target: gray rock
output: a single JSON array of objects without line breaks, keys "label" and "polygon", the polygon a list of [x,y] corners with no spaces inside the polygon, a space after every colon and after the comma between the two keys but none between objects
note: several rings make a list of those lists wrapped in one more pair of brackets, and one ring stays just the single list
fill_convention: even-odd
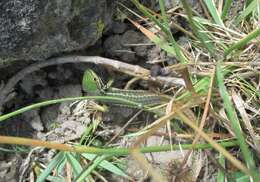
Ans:
[{"label": "gray rock", "polygon": [[112,57],[117,58],[118,58],[122,61],[128,62],[131,63],[137,60],[136,56],[146,56],[148,50],[148,46],[144,45],[140,45],[143,44],[150,43],[150,41],[141,33],[136,31],[130,30],[127,31],[121,35],[116,34],[118,35],[111,36],[106,39],[104,43],[104,48],[107,54]]},{"label": "gray rock", "polygon": [[55,96],[55,98],[59,98],[72,97],[78,97],[82,96],[81,85],[66,85],[58,87],[58,91]]},{"label": "gray rock", "polygon": [[127,30],[123,35],[121,40],[121,44],[126,47],[132,47],[134,52],[139,56],[143,56],[146,55],[147,50],[147,46],[139,45],[135,46],[131,46],[131,44],[138,44],[149,43],[149,41],[142,33],[135,31],[131,30]]},{"label": "gray rock", "polygon": [[[179,6],[182,5],[180,0],[165,0],[164,3],[165,1],[165,6],[166,10],[168,10],[177,7],[175,6]],[[187,3],[193,8],[198,5],[198,0],[187,0]],[[153,2],[153,7],[154,5],[153,9],[157,11],[161,10],[160,9],[159,2],[159,0],[156,0],[156,2]]]},{"label": "gray rock", "polygon": [[45,76],[45,72],[36,72],[34,73],[33,73],[29,75],[27,75],[24,79],[23,78],[19,84],[21,87],[26,93],[26,94],[31,95],[33,94],[33,88],[37,85],[39,85],[43,87],[46,87],[48,83],[47,82],[45,79],[46,75]]},{"label": "gray rock", "polygon": [[59,81],[61,81],[61,83],[65,82],[63,81],[68,79],[71,77],[72,77],[72,69],[65,69],[62,65],[58,65],[56,70],[50,71],[48,74],[48,78]]},{"label": "gray rock", "polygon": [[43,89],[39,89],[35,90],[35,92],[38,96],[40,101],[41,100],[53,99],[51,98],[53,98],[55,93],[53,92],[55,92],[54,88],[50,87],[47,87]]},{"label": "gray rock", "polygon": [[124,23],[120,22],[113,22],[112,25],[111,29],[113,33],[117,34],[121,34],[124,33],[127,27],[128,26]]},{"label": "gray rock", "polygon": [[51,105],[53,106],[46,107],[42,109],[40,114],[41,120],[45,128],[48,132],[52,127],[54,122],[55,123],[56,121],[58,116],[59,110],[59,105]]},{"label": "gray rock", "polygon": [[[122,38],[120,35],[113,35],[115,36],[110,36],[106,39],[104,43],[104,47],[107,53],[108,54],[112,56],[113,57],[119,57],[123,55],[123,53],[119,50],[123,50],[124,49],[122,45],[121,46],[120,42]],[[129,50],[130,52],[130,49]]]},{"label": "gray rock", "polygon": [[44,128],[42,123],[41,120],[39,113],[39,111],[37,110],[32,110],[28,112],[25,112],[23,115],[25,121],[28,121],[32,128],[36,130],[37,131],[43,131]]},{"label": "gray rock", "polygon": [[[48,107],[42,108],[40,116],[41,116],[41,120],[43,123],[46,129],[49,130],[54,126],[58,119],[59,113],[63,114],[64,115],[69,115],[71,114],[70,103],[72,102],[64,102],[59,105],[53,105]],[[81,87],[81,85],[66,85],[58,87],[56,91],[52,90],[55,93],[52,93],[54,98],[76,97],[82,96]],[[42,95],[40,96],[44,97],[45,96],[44,93],[46,94],[46,97],[48,97],[51,90],[49,89],[45,91],[47,92],[42,92]]]},{"label": "gray rock", "polygon": [[103,31],[104,31],[110,26],[113,9],[113,0],[87,0],[83,1],[79,0],[54,0],[50,1],[40,0],[36,1],[32,0],[0,0],[0,59],[11,60],[20,60],[24,59],[41,60],[60,53],[65,52],[82,49],[92,45],[101,37]]},{"label": "gray rock", "polygon": [[159,46],[155,46],[153,47],[148,51],[147,56],[150,63],[153,63],[160,62],[165,59],[166,55],[165,56],[165,52],[161,51],[160,47]]}]

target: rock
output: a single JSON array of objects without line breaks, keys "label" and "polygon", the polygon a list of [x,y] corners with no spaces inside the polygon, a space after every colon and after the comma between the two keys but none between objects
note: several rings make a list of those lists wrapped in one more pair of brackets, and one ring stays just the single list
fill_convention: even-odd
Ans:
[{"label": "rock", "polygon": [[147,50],[148,46],[144,45],[131,46],[131,44],[140,44],[149,43],[149,40],[141,33],[136,31],[130,30],[128,30],[128,31],[124,33],[121,40],[121,44],[126,47],[130,47],[127,45],[130,45],[135,53],[136,55],[141,56],[145,56],[147,54]]},{"label": "rock", "polygon": [[40,101],[43,100],[52,99],[54,96],[54,88],[50,87],[46,87],[44,88],[36,89],[35,92],[38,96],[38,100]]},{"label": "rock", "polygon": [[121,126],[125,124],[125,122],[129,120],[138,110],[136,109],[126,107],[122,106],[118,106],[114,105],[112,106],[108,106],[109,108],[109,112],[107,112],[103,113],[103,119],[102,117],[103,122],[108,123],[115,123]]},{"label": "rock", "polygon": [[104,50],[106,50],[106,54],[111,57],[114,58],[118,58],[122,61],[128,62],[132,62],[136,59],[135,54],[129,47],[124,47],[121,43],[122,36],[118,35],[114,35],[107,38],[104,43]]},{"label": "rock", "polygon": [[118,58],[122,61],[128,62],[131,63],[137,60],[136,56],[140,56],[143,57],[147,55],[148,47],[149,46],[143,45],[136,45],[139,44],[144,44],[149,42],[149,41],[142,33],[131,30],[127,30],[124,34],[111,36],[106,39],[104,43],[104,48],[106,51],[107,55],[112,56],[110,57]]},{"label": "rock", "polygon": [[41,112],[40,114],[41,120],[45,128],[48,131],[52,128],[53,124],[54,123],[55,123],[58,116],[59,110],[59,105],[54,105],[46,107],[42,109],[41,108]]},{"label": "rock", "polygon": [[[47,131],[51,131],[46,136],[47,140],[55,141],[64,142],[77,139],[78,138],[85,132],[86,127],[90,122],[91,124],[91,113],[95,111],[91,111],[81,106],[84,106],[78,102],[72,105],[71,103],[67,102],[63,102],[58,106],[53,109],[54,108],[49,108],[47,109],[48,113],[47,112],[43,113],[48,120],[47,115],[47,114],[52,112],[53,115],[55,113],[50,110],[54,110],[58,113],[55,116],[55,120],[50,120],[44,124],[47,130]],[[86,101],[82,101],[80,102],[84,102]]]},{"label": "rock", "polygon": [[124,33],[127,27],[128,26],[124,23],[120,22],[113,22],[112,24],[111,31],[115,34],[120,34]]},{"label": "rock", "polygon": [[21,158],[19,154],[11,156],[11,159],[5,159],[5,161],[1,161],[0,164],[0,181],[4,182],[8,181],[9,182],[14,182],[18,181],[18,176],[20,175],[18,171],[18,167],[16,166],[19,166],[21,162]]},{"label": "rock", "polygon": [[52,82],[54,82],[58,84],[58,83],[60,84],[64,84],[64,81],[66,81],[73,77],[73,69],[66,68],[62,65],[58,65],[55,70],[49,71],[48,74],[48,78],[52,80]]},{"label": "rock", "polygon": [[75,85],[71,84],[73,85],[66,85],[58,87],[58,90],[56,94],[55,93],[55,98],[59,98],[72,97],[78,97],[82,96],[81,85]]},{"label": "rock", "polygon": [[38,110],[31,110],[28,112],[23,113],[24,120],[27,121],[28,121],[28,122],[34,130],[39,131],[43,131],[44,127],[43,129],[43,125],[40,118]]},{"label": "rock", "polygon": [[[181,6],[181,1],[179,0],[166,0],[164,1],[165,3],[165,9],[167,10],[172,9],[178,6]],[[147,4],[152,7],[153,10],[158,11],[160,10],[159,1],[160,0],[156,0],[156,2],[152,1],[148,0],[150,1],[147,1],[151,3],[148,3]],[[197,8],[198,4],[198,1],[196,0],[187,0],[187,2],[193,9],[196,5]],[[152,5],[151,1],[152,2],[154,3]]]},{"label": "rock", "polygon": [[[81,87],[81,85],[65,85],[57,88],[57,91],[56,89],[50,90],[52,89],[48,89],[46,90],[41,92],[41,98],[45,97],[49,97],[51,95],[55,95],[52,97],[56,98],[75,97],[77,97],[82,96]],[[41,119],[46,129],[49,130],[52,128],[53,124],[54,123],[55,123],[58,117],[59,112],[63,113],[65,107],[62,107],[64,109],[62,110],[59,108],[65,104],[66,106],[69,104],[67,103],[61,103],[61,105],[55,105],[43,108],[40,115],[41,117]],[[68,112],[65,114],[70,114],[70,107],[66,107],[67,108],[66,112]],[[56,90],[55,92],[53,91]]]},{"label": "rock", "polygon": [[30,60],[42,60],[62,52],[67,52],[84,48],[91,46],[100,38],[102,34],[110,25],[114,7],[114,4],[112,0],[89,0],[85,1],[77,0],[54,0],[50,1],[40,0],[36,1],[32,0],[2,0],[0,3],[0,58],[8,62],[8,60]]},{"label": "rock", "polygon": [[26,76],[24,79],[23,78],[19,84],[21,87],[26,93],[26,94],[31,95],[33,94],[33,89],[35,86],[39,86],[46,87],[48,83],[47,82],[45,79],[46,77],[45,72],[43,72],[39,71],[41,72],[36,72]]},{"label": "rock", "polygon": [[161,60],[165,60],[165,56],[166,58],[165,52],[161,51],[161,50],[159,46],[155,46],[153,47],[149,50],[147,54],[149,64],[150,63],[157,63],[163,61]]}]

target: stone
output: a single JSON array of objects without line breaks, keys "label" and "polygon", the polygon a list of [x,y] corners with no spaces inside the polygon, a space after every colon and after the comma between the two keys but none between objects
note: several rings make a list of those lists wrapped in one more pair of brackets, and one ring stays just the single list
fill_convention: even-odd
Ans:
[{"label": "stone", "polygon": [[127,27],[127,25],[126,24],[121,22],[116,22],[116,21],[112,23],[112,25],[111,29],[114,34],[121,34],[125,32]]},{"label": "stone", "polygon": [[42,123],[41,120],[39,113],[39,110],[31,110],[29,111],[22,114],[22,115],[25,121],[28,121],[32,128],[37,131],[43,131],[44,128]]},{"label": "stone", "polygon": [[79,84],[67,84],[69,85],[64,85],[57,88],[57,92],[54,97],[57,98],[73,97],[78,97],[82,96],[81,85]]},{"label": "stone", "polygon": [[47,86],[48,83],[47,82],[45,78],[46,77],[45,72],[44,72],[38,71],[40,72],[35,72],[29,75],[28,75],[24,78],[23,78],[19,84],[22,90],[28,95],[33,95],[34,87],[38,85],[38,86],[42,86],[43,88]]},{"label": "stone", "polygon": [[51,105],[53,106],[43,107],[45,108],[41,109],[41,113],[40,114],[41,120],[45,128],[48,131],[52,129],[53,123],[55,123],[57,119],[59,111],[59,105]]},{"label": "stone", "polygon": [[148,49],[149,48],[147,45],[143,45],[141,44],[146,44],[151,42],[141,33],[133,30],[129,30],[127,31],[121,35],[117,34],[113,36],[108,37],[105,41],[104,44],[104,51],[105,49],[107,55],[114,58],[130,63],[134,63],[137,59],[136,55],[137,56],[144,57],[147,55]]},{"label": "stone", "polygon": [[36,1],[32,0],[0,0],[0,60],[8,61],[15,60],[42,60],[54,55],[65,52],[69,52],[75,50],[79,50],[91,46],[101,37],[103,32],[110,26],[114,8],[114,4],[112,0],[84,0],[54,0],[50,1],[40,0]]}]

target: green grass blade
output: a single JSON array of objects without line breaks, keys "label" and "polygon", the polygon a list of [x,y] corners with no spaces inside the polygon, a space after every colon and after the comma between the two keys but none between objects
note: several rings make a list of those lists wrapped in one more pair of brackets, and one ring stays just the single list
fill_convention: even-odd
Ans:
[{"label": "green grass blade", "polygon": [[245,176],[242,176],[238,178],[236,178],[236,182],[250,182],[250,181],[249,177],[244,175]]},{"label": "green grass blade", "polygon": [[253,1],[255,0],[246,0],[246,6],[247,6]]},{"label": "green grass blade", "polygon": [[51,161],[46,168],[40,175],[37,179],[36,182],[45,182],[46,180],[46,179],[54,169],[54,168],[58,167],[58,166],[65,158],[64,152],[59,152]]},{"label": "green grass blade", "polygon": [[[202,94],[207,94],[209,87],[210,81],[210,77],[207,77],[205,76],[194,84],[194,88],[196,93],[200,94],[204,95]],[[176,98],[177,100],[188,99],[193,96],[192,95],[189,91],[187,91],[185,92],[181,95]],[[230,66],[226,66],[225,69],[222,70],[222,74],[225,75],[231,72],[232,72],[233,68]]]},{"label": "green grass blade", "polygon": [[[164,39],[154,34],[152,35],[148,36],[150,37],[146,36],[159,47],[163,50],[167,52],[167,53],[171,55],[176,56],[176,55],[175,51],[176,52],[172,46],[170,46],[170,44]],[[141,31],[145,34],[142,30]]]},{"label": "green grass blade", "polygon": [[250,182],[250,181],[249,177],[244,175],[244,174],[239,171],[235,171],[233,172],[232,172],[228,179],[228,181],[243,182]]},{"label": "green grass blade", "polygon": [[246,8],[236,19],[234,22],[235,25],[237,25],[249,15],[257,8],[257,1],[259,0],[253,0]]},{"label": "green grass blade", "polygon": [[[101,167],[109,171],[114,174],[127,178],[129,178],[130,179],[128,175],[122,170],[115,165],[110,162],[106,160],[102,161],[99,165]],[[82,154],[82,156],[89,160],[93,160],[96,156],[95,154],[89,154],[86,153]]]},{"label": "green grass blade", "polygon": [[247,81],[242,77],[241,78],[238,74],[236,77],[241,85],[243,85],[242,91],[247,95],[249,96],[247,97],[252,97],[250,96],[255,95],[260,98],[260,90],[259,90],[254,86]]},{"label": "green grass blade", "polygon": [[208,9],[216,24],[221,25],[219,26],[224,27],[224,23],[223,23],[221,18],[215,5],[215,2],[212,0],[204,0],[204,2],[206,5]]},{"label": "green grass blade", "polygon": [[232,4],[232,0],[225,0],[225,2],[221,16],[221,17],[223,21],[226,17],[229,11]]},{"label": "green grass blade", "polygon": [[151,40],[158,46],[163,50],[167,52],[167,53],[171,55],[176,56],[176,52],[173,47],[169,45],[170,44],[161,38],[157,36],[153,36]]},{"label": "green grass blade", "polygon": [[81,182],[85,180],[90,174],[94,169],[95,171],[95,167],[96,169],[98,165],[103,161],[104,161],[107,156],[108,155],[104,155],[99,157],[98,157],[94,160],[92,165],[91,165],[76,178],[75,182]]},{"label": "green grass blade", "polygon": [[244,46],[252,40],[259,36],[260,34],[260,28],[257,29],[251,32],[246,36],[236,43],[231,46],[225,50],[224,55],[225,57],[229,55],[232,51],[242,48]]},{"label": "green grass blade", "polygon": [[104,102],[109,101],[115,101],[126,104],[130,106],[136,107],[136,108],[140,107],[140,103],[134,102],[127,99],[120,98],[109,96],[83,96],[81,97],[76,97],[57,99],[49,100],[26,106],[13,112],[2,115],[0,115],[0,122],[4,121],[10,118],[23,113],[30,110],[46,106],[64,102],[69,101],[84,100],[89,99],[96,100],[100,100]]},{"label": "green grass blade", "polygon": [[55,172],[58,174],[63,174],[64,170],[67,160],[65,157],[65,160],[61,161],[62,162],[58,164],[57,168],[55,168]]},{"label": "green grass blade", "polygon": [[148,9],[144,6],[137,0],[131,0],[138,9],[140,11],[148,18],[152,21],[158,26],[162,29],[162,31],[166,32],[167,31],[163,25],[155,16],[150,13]]},{"label": "green grass blade", "polygon": [[81,173],[82,169],[82,168],[79,162],[75,157],[73,154],[67,152],[66,155],[67,160],[70,164],[72,168],[75,175],[76,176],[77,176]]},{"label": "green grass blade", "polygon": [[182,52],[179,46],[175,40],[172,34],[169,26],[169,22],[166,14],[165,8],[165,4],[164,0],[159,0],[159,3],[161,12],[163,19],[163,25],[165,26],[166,32],[165,32],[168,38],[168,39],[171,43],[172,44],[176,54],[176,58],[182,63],[187,63],[188,61]]},{"label": "green grass blade", "polygon": [[239,142],[240,147],[243,155],[244,161],[246,161],[247,165],[249,168],[254,178],[259,175],[256,175],[256,168],[254,160],[251,154],[240,127],[239,120],[236,113],[232,103],[230,100],[229,95],[226,88],[224,84],[224,80],[223,71],[219,63],[217,65],[216,71],[217,83],[219,88],[220,94],[222,98],[224,103],[224,107],[226,111],[227,116],[229,120],[235,135]]},{"label": "green grass blade", "polygon": [[[217,182],[225,182],[225,175],[224,171],[223,171],[219,169],[218,168]],[[219,160],[218,160],[220,165],[225,169],[225,158],[221,153],[219,156]]]},{"label": "green grass blade", "polygon": [[159,2],[162,18],[163,16],[163,21],[165,27],[166,25],[166,27],[169,31],[169,27],[168,24],[169,26],[168,20],[165,9],[165,4],[164,0],[159,0]]},{"label": "green grass blade", "polygon": [[197,24],[193,19],[192,11],[186,0],[182,0],[183,7],[185,10],[188,17],[188,20],[193,32],[197,36],[200,41],[209,52],[211,55],[215,55],[215,50],[214,46],[211,42],[206,33],[202,33],[204,32],[200,30]]},{"label": "green grass blade", "polygon": [[62,177],[58,177],[54,176],[56,177],[52,176],[48,176],[47,179],[48,182],[66,182],[66,180]]},{"label": "green grass blade", "polygon": [[[161,23],[155,16],[150,13],[148,9],[141,4],[138,0],[132,0],[132,1],[135,5],[141,12],[158,26],[159,26],[162,31],[167,35],[167,39],[171,42],[174,49],[175,54],[177,59],[178,60],[182,63],[187,63],[188,61],[187,59],[182,52],[179,46],[173,37],[169,28],[169,26],[167,29],[168,24]],[[164,8],[161,10],[165,12],[162,13],[165,14],[164,20],[167,21],[166,14]],[[160,4],[162,7],[163,3],[163,2],[161,2]]]}]

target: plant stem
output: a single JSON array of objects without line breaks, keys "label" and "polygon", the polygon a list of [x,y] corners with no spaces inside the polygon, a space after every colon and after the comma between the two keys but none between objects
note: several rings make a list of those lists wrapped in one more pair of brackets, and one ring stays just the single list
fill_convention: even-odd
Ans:
[{"label": "plant stem", "polygon": [[239,41],[231,46],[227,49],[225,50],[224,55],[225,57],[229,55],[231,52],[237,49],[239,49],[244,46],[253,39],[260,35],[260,28],[257,29],[251,32],[245,37],[243,38]]},{"label": "plant stem", "polygon": [[[23,138],[19,137],[4,136],[0,136],[0,143],[3,144],[14,144],[18,145],[35,146],[43,147],[53,149],[71,152],[84,153],[88,153],[102,155],[127,155],[129,154],[131,149],[129,148],[99,148],[83,146],[70,145],[44,141],[32,139]],[[173,150],[177,150],[181,148],[184,150],[189,149],[206,149],[211,148],[213,147],[209,144],[198,144],[193,148],[192,144],[180,144],[182,145],[176,144],[178,145],[170,145],[156,146],[144,147],[140,148],[140,152],[144,153],[157,152],[163,152]],[[224,147],[230,147],[237,146],[238,144],[236,140],[230,140],[228,141],[223,141],[219,142],[220,145]]]},{"label": "plant stem", "polygon": [[58,99],[50,100],[30,105],[17,110],[10,113],[6,114],[0,116],[0,122],[15,116],[17,115],[33,109],[39,108],[44,106],[51,105],[63,102],[69,101],[84,100],[88,99],[101,100],[105,102],[106,101],[117,101],[127,104],[136,108],[142,108],[142,106],[140,106],[140,103],[134,102],[126,99],[109,96],[84,96],[82,97],[75,97]]}]

